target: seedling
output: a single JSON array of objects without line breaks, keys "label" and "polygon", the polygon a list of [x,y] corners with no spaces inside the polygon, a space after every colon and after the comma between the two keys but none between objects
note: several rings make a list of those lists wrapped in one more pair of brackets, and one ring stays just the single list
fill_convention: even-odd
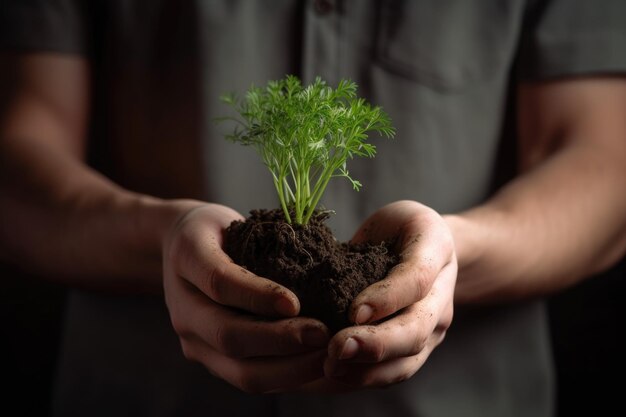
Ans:
[{"label": "seedling", "polygon": [[361,187],[361,183],[350,176],[346,161],[356,156],[372,158],[376,153],[376,147],[367,142],[369,132],[374,131],[391,139],[396,133],[387,114],[379,107],[372,106],[362,98],[357,97],[357,84],[348,80],[341,80],[335,90],[319,77],[310,85],[303,87],[300,80],[292,74],[281,80],[270,81],[265,88],[252,86],[241,100],[235,94],[222,95],[222,101],[234,108],[240,117],[227,117],[219,119],[236,121],[234,132],[225,136],[228,140],[255,148],[270,171],[286,221],[306,226],[316,209],[331,178],[343,177],[349,180],[357,192]]}]

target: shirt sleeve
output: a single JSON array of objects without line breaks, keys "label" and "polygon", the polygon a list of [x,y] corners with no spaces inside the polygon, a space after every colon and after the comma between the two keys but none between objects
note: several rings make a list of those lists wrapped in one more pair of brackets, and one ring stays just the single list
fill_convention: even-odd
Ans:
[{"label": "shirt sleeve", "polygon": [[522,35],[518,67],[520,79],[542,79],[556,77],[608,73],[626,73],[626,1],[622,0],[538,0],[529,9]]},{"label": "shirt sleeve", "polygon": [[88,26],[87,20],[89,1],[73,0],[0,0],[0,51],[48,51],[78,54],[88,54],[90,40],[87,31]]}]

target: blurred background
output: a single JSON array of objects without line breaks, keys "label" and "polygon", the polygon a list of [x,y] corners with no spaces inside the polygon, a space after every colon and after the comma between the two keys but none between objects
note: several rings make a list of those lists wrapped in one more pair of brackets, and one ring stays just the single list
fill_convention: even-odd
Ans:
[{"label": "blurred background", "polygon": [[[552,334],[559,384],[557,417],[613,415],[623,406],[623,394],[620,388],[625,369],[626,344],[624,338],[626,311],[626,258],[612,269],[549,299]],[[62,324],[65,292],[62,288],[23,274],[4,265],[0,265],[0,276],[4,284],[0,299],[0,315],[2,322],[0,352],[3,386],[0,392],[3,411],[12,410],[11,416],[45,417],[49,415],[50,397]]]}]

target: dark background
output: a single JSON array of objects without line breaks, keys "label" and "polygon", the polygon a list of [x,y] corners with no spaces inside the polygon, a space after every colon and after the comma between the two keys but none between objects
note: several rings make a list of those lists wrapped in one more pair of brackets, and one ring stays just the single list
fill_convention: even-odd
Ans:
[{"label": "dark background", "polygon": [[[555,356],[559,381],[558,417],[612,415],[623,406],[623,395],[620,382],[624,377],[626,345],[624,338],[626,310],[626,258],[612,269],[551,298],[549,304]],[[0,265],[0,275],[3,290],[0,296],[0,315],[2,326],[0,349],[2,386],[0,399],[3,411],[14,410],[10,416],[45,417],[49,415],[50,389],[54,374],[60,334],[65,293],[63,288],[24,275],[8,267]]]}]

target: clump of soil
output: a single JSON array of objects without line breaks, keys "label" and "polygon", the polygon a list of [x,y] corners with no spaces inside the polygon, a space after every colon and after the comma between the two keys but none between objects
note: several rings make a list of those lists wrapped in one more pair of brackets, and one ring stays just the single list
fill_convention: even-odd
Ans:
[{"label": "clump of soil", "polygon": [[226,229],[224,250],[237,264],[260,276],[271,279],[292,290],[299,298],[301,305],[301,315],[317,318],[323,322],[334,332],[351,325],[348,319],[348,309],[355,296],[368,286],[384,278],[399,259],[392,249],[393,242],[376,244],[357,244],[337,241],[329,227],[325,223],[329,216],[327,212],[316,212],[306,226],[286,223],[281,209],[267,210],[253,210],[245,221],[235,221]]}]

